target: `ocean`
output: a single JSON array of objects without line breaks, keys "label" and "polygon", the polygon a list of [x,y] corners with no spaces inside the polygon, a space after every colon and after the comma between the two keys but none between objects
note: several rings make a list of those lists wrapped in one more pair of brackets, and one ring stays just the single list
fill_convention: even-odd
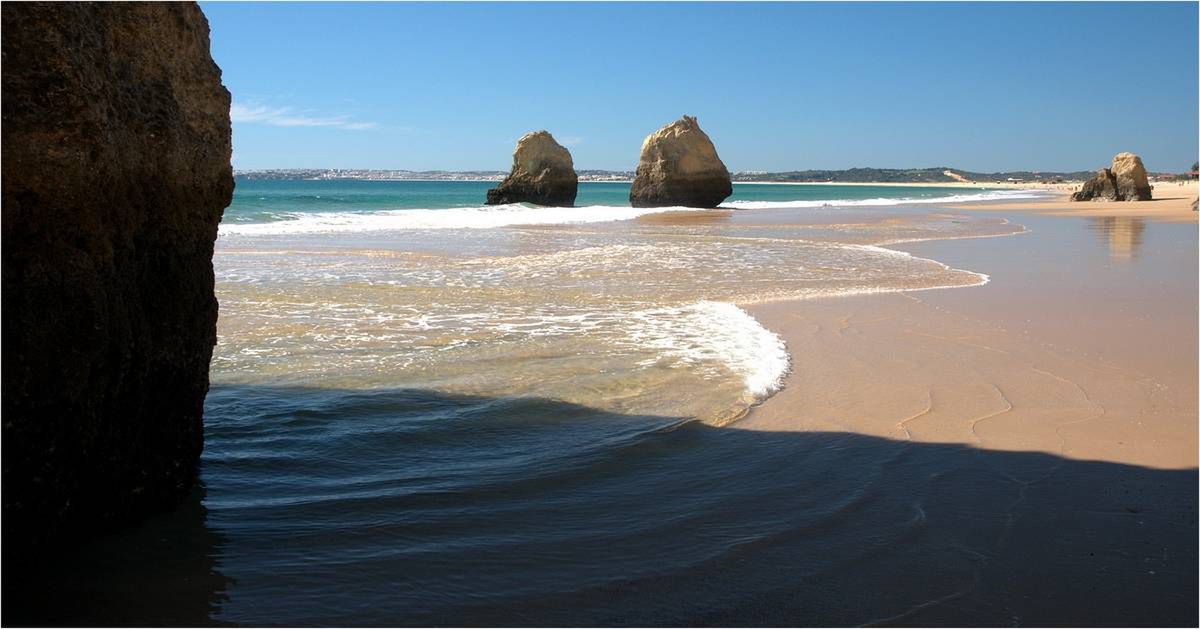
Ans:
[{"label": "ocean", "polygon": [[[151,620],[256,624],[717,624],[763,595],[784,575],[794,584],[903,539],[921,525],[904,504],[875,500],[892,459],[844,435],[775,436],[723,429],[780,388],[792,362],[781,339],[738,307],[748,303],[981,285],[987,276],[887,248],[889,244],[931,239],[1007,236],[1025,229],[1001,219],[935,209],[935,203],[1029,196],[1032,192],[874,186],[735,185],[732,197],[718,210],[634,209],[627,204],[628,183],[582,183],[575,209],[480,205],[489,182],[240,181],[219,230],[214,265],[220,314],[205,415],[206,439],[197,494],[185,508],[99,546],[84,581],[127,593],[168,587],[184,572],[192,591],[160,593],[175,604],[144,612]],[[855,600],[813,590],[814,620],[865,622],[891,608],[854,610]],[[838,530],[838,523],[857,510],[892,510],[897,527],[881,537]],[[854,465],[864,484],[829,484],[827,474]]]},{"label": "ocean", "polygon": [[[628,207],[629,183],[585,182],[580,184],[575,208],[537,210],[531,207],[482,207],[487,190],[499,182],[469,181],[251,180],[238,178],[232,205],[226,210],[221,234],[267,234],[348,231],[377,231],[389,228],[410,230],[421,228],[483,228],[517,224],[595,222],[629,219],[651,211]],[[908,205],[936,199],[940,202],[963,202],[1008,198],[1017,199],[1037,196],[1037,191],[970,189],[931,186],[734,184],[734,193],[722,206],[741,209],[836,206],[843,207]]]},{"label": "ocean", "polygon": [[788,367],[787,353],[778,338],[737,307],[737,303],[979,284],[984,277],[880,246],[903,241],[1013,233],[1015,226],[943,213],[855,211],[865,205],[903,207],[933,198],[960,200],[1029,193],[886,187],[738,185],[727,209],[698,213],[685,208],[637,209],[627,206],[628,184],[582,184],[577,207],[479,206],[486,182],[243,181],[221,225],[214,263],[221,313],[211,375],[219,401],[219,386],[280,385],[351,391],[401,389],[490,398],[544,398],[576,404],[605,413],[651,416],[723,425],[775,391]]}]

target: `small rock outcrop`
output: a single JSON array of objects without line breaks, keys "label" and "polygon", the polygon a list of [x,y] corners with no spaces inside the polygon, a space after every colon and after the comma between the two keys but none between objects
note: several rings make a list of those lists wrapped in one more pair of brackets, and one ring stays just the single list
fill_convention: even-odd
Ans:
[{"label": "small rock outcrop", "polygon": [[510,173],[498,187],[488,190],[486,204],[491,205],[526,202],[544,206],[570,207],[574,205],[578,186],[578,179],[570,152],[556,141],[549,132],[542,130],[526,134],[519,139],[513,154],[513,165]]},{"label": "small rock outcrop", "polygon": [[1148,200],[1152,198],[1146,170],[1139,156],[1128,152],[1123,152],[1114,156],[1111,167],[1099,170],[1093,178],[1084,183],[1081,190],[1072,195],[1072,201],[1089,201],[1093,200],[1112,201],[1125,201]]},{"label": "small rock outcrop", "polygon": [[2,7],[3,91],[2,161],[3,401],[3,510],[5,555],[45,542],[58,542],[110,528],[172,505],[192,487],[203,442],[202,414],[217,316],[212,259],[219,221],[232,195],[230,97],[210,53],[208,23],[195,3],[3,3]]},{"label": "small rock outcrop", "polygon": [[649,135],[642,144],[640,159],[630,193],[630,202],[635,207],[653,207],[680,206],[704,208],[714,208],[733,193],[730,174],[718,155],[712,142],[700,128],[695,117],[685,116]]}]

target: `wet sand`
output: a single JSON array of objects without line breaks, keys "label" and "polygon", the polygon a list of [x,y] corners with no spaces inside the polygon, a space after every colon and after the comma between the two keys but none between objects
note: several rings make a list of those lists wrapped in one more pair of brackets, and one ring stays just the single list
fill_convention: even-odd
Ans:
[{"label": "wet sand", "polygon": [[[1036,213],[998,212],[1031,228],[1029,233],[1003,238],[913,243],[895,248],[991,276],[991,283],[979,287],[744,306],[755,318],[784,337],[794,363],[785,388],[731,428],[747,431],[863,434],[893,443],[958,444],[981,453],[1044,453],[1049,459],[1008,459],[986,472],[1014,485],[1013,504],[1037,504],[1042,507],[997,513],[963,498],[973,491],[962,461],[927,462],[933,469],[906,490],[920,496],[924,513],[940,512],[943,528],[990,526],[996,517],[1008,522],[980,545],[980,576],[953,602],[932,600],[898,621],[929,624],[981,621],[980,611],[1001,601],[1021,622],[1087,624],[1117,620],[1085,620],[1096,602],[1085,595],[1057,594],[1053,613],[1014,602],[1030,573],[1054,583],[1076,583],[1081,591],[1120,591],[1119,609],[1155,609],[1167,615],[1157,622],[1172,624],[1195,618],[1197,415],[1197,239],[1195,227],[1132,216],[1049,216],[1040,203]],[[1127,465],[1110,478],[1072,475],[1073,460]],[[1137,473],[1187,473],[1190,482],[1137,484]],[[1016,549],[1041,549],[1023,556],[990,554],[983,548],[992,543]],[[1162,571],[1134,568],[1155,560],[1168,561],[1178,573],[1164,580]],[[1151,522],[1168,527],[1151,534]],[[1180,532],[1170,542],[1163,530]]]},{"label": "wet sand", "polygon": [[737,425],[742,429],[843,430],[876,436],[930,442],[971,444],[983,448],[1042,452],[1077,458],[1177,469],[1197,466],[1197,241],[1194,227],[1120,216],[1055,217],[999,213],[1028,226],[1032,232],[1011,237],[922,242],[893,247],[963,269],[987,273],[992,281],[981,287],[820,300],[747,305],[746,309],[786,340],[794,363],[785,388]]}]

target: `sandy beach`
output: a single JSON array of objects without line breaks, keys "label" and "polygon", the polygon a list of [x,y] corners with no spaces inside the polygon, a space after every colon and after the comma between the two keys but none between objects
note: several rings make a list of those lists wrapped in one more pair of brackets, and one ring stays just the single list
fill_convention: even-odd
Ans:
[{"label": "sandy beach", "polygon": [[[2,3],[3,163],[3,438],[0,627],[1111,627],[1190,627],[1200,619],[1200,172],[1195,139],[1200,133],[1200,3],[565,3],[187,2]],[[522,32],[538,34],[536,53],[511,43]]]},{"label": "sandy beach", "polygon": [[[795,363],[786,389],[753,412],[740,428],[844,429],[889,438],[974,444],[985,448],[1031,450],[1073,457],[1173,468],[1196,467],[1196,257],[1194,228],[1177,224],[1179,198],[1141,203],[1107,204],[1071,214],[1036,203],[1004,205],[1047,215],[1038,217],[996,212],[1031,228],[1030,233],[1005,238],[915,243],[895,248],[962,268],[987,273],[992,279],[985,287],[747,306],[766,326],[784,335]],[[1141,209],[1162,222],[1150,222],[1136,207],[1158,203],[1164,210]]]},{"label": "sandy beach", "polygon": [[[1027,200],[997,202],[979,201],[945,205],[945,207],[958,210],[1031,212],[1050,215],[1090,217],[1138,217],[1171,222],[1196,223],[1198,214],[1192,210],[1192,203],[1200,194],[1200,186],[1196,181],[1178,182],[1153,182],[1154,199],[1150,201],[1120,202],[1073,202],[1070,198],[1071,193],[1079,189],[1080,183],[986,182],[907,183],[868,183],[836,182],[840,186],[938,187],[971,189],[1024,190],[1039,190],[1055,193],[1053,198],[1031,202]],[[825,183],[797,182],[738,182],[738,185],[781,185],[802,186],[829,185]]]},{"label": "sandy beach", "polygon": [[[999,203],[989,202],[979,202],[948,205],[951,209],[970,210],[1031,212],[1050,215],[1086,217],[1137,217],[1160,221],[1183,223],[1196,223],[1198,213],[1192,210],[1192,204],[1200,191],[1196,181],[1182,182],[1158,182],[1154,184],[1152,200],[1127,202],[1072,202],[1069,194],[1077,188],[1078,184],[1061,184],[1046,188],[1061,193],[1053,199],[1035,202],[1019,201]],[[1023,186],[1031,189],[1038,186]]]},{"label": "sandy beach", "polygon": [[[881,438],[887,443],[956,444],[981,453],[1040,453],[1048,458],[990,460],[982,481],[963,475],[980,462],[936,460],[924,446],[913,446],[911,463],[927,471],[908,486],[923,513],[941,512],[941,526],[971,528],[998,518],[1007,523],[991,531],[973,583],[957,591],[952,606],[936,600],[892,621],[920,624],[953,624],[972,616],[962,610],[1005,599],[1016,618],[1031,610],[1028,599],[1017,601],[1014,572],[1040,582],[1041,594],[1077,612],[1037,616],[1043,621],[1071,624],[1111,623],[1115,620],[1078,611],[1098,604],[1094,591],[1119,592],[1126,602],[1177,600],[1178,606],[1157,621],[1147,618],[1136,622],[1172,624],[1195,616],[1195,558],[1197,435],[1197,244],[1194,222],[1178,209],[1196,192],[1193,184],[1181,194],[1146,203],[1073,204],[1045,203],[957,206],[953,209],[989,210],[1030,227],[1030,232],[1012,237],[913,243],[895,248],[991,276],[989,284],[970,288],[751,305],[745,309],[785,339],[794,363],[785,388],[732,428],[748,431],[860,434]],[[966,492],[1009,492],[1012,502],[1002,513],[955,509]],[[1137,479],[1156,470],[1186,471],[1191,480],[1174,483]],[[1085,461],[1121,464],[1110,477],[1080,465]],[[1172,578],[1160,570],[1136,568],[1154,560],[1168,563]],[[914,541],[934,553],[937,540]],[[1181,591],[1179,600],[1159,597]]]}]

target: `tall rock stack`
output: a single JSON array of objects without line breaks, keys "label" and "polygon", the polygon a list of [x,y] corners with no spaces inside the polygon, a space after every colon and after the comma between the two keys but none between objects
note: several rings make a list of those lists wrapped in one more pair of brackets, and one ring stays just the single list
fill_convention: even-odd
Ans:
[{"label": "tall rock stack", "polygon": [[1093,178],[1084,183],[1081,190],[1072,195],[1072,201],[1088,201],[1092,200],[1113,201],[1125,201],[1148,200],[1152,198],[1146,170],[1139,156],[1128,152],[1123,152],[1114,156],[1111,167],[1099,170]]},{"label": "tall rock stack", "polygon": [[1115,179],[1118,199],[1126,201],[1141,200],[1151,200],[1152,196],[1147,173],[1140,157],[1135,154],[1127,152],[1121,152],[1114,157],[1110,169]]},{"label": "tall rock stack", "polygon": [[208,22],[194,3],[3,3],[2,243],[3,319],[3,509],[5,554],[114,526],[174,504],[193,484],[203,443],[202,414],[217,317],[212,258],[217,226],[232,195],[230,96],[210,55]]},{"label": "tall rock stack", "polygon": [[730,174],[718,155],[712,142],[700,128],[695,117],[685,116],[648,136],[643,142],[640,159],[630,193],[630,202],[635,207],[655,207],[678,206],[705,208],[714,208],[733,193]]},{"label": "tall rock stack", "polygon": [[577,193],[578,179],[570,152],[558,143],[548,131],[541,130],[529,133],[519,139],[513,154],[513,165],[510,173],[497,188],[488,190],[486,204],[491,205],[526,202],[544,206],[573,207]]}]

